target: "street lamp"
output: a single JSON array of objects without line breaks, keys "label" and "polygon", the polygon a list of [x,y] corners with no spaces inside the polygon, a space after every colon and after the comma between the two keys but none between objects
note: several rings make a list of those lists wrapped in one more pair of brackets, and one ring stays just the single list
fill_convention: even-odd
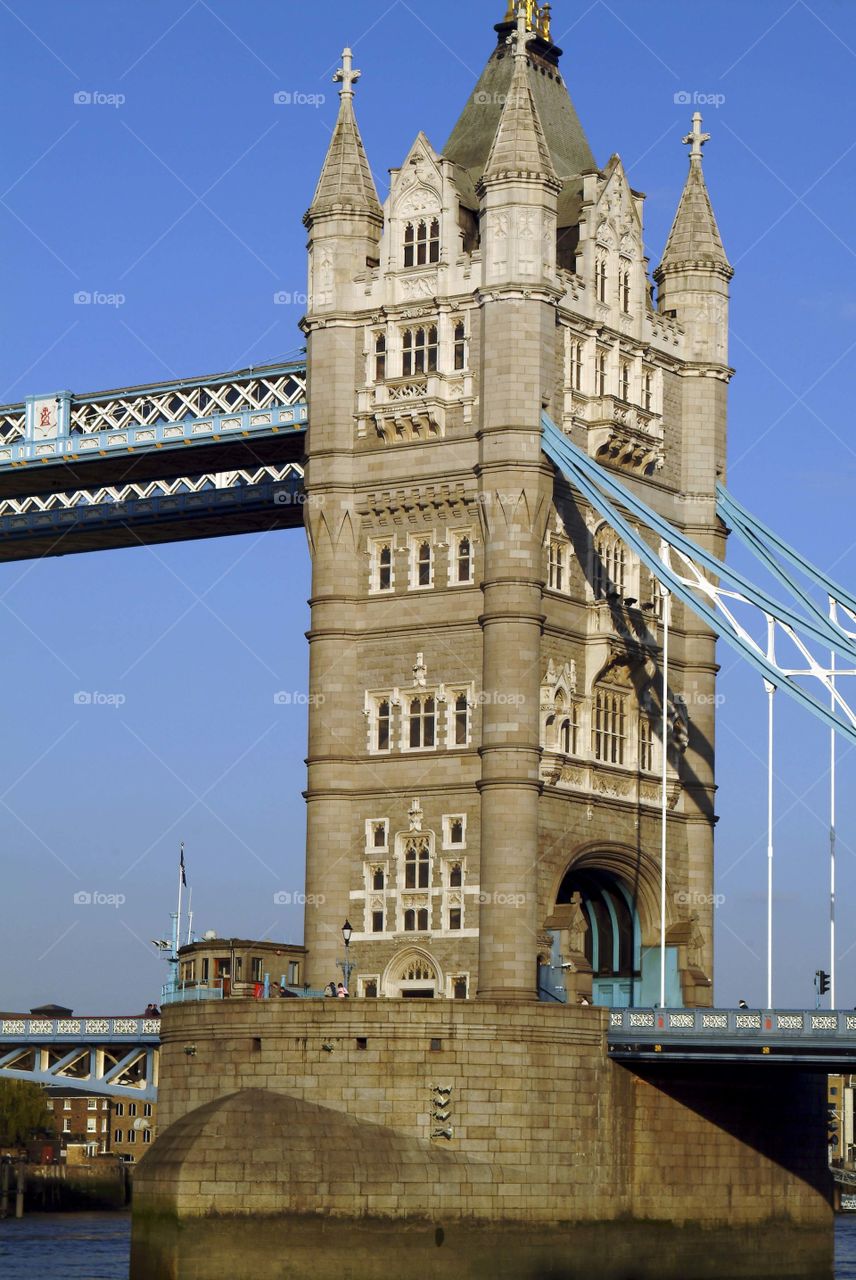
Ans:
[{"label": "street lamp", "polygon": [[353,930],[349,920],[346,918],[341,931],[345,948],[345,957],[344,961],[340,962],[344,975],[344,986],[349,993],[350,979],[350,974],[355,966],[350,962],[349,955],[349,947]]}]

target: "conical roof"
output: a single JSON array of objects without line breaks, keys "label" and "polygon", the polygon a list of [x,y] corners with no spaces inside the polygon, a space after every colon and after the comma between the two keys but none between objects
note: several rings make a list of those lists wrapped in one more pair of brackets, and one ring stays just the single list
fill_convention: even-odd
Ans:
[{"label": "conical roof", "polygon": [[[562,179],[597,169],[597,164],[558,67],[561,50],[540,37],[530,43],[527,53],[526,78],[554,171]],[[514,23],[502,23],[497,26],[499,41],[443,150],[444,156],[467,171],[474,184],[484,173],[511,89],[515,60],[506,39],[514,29]]]},{"label": "conical roof", "polygon": [[346,209],[382,217],[381,207],[353,109],[353,93],[350,86],[359,74],[350,70],[350,51],[346,50],[345,71],[337,73],[337,78],[343,80],[344,87],[340,93],[340,108],[335,128],[310,209],[312,215],[338,209]]},{"label": "conical roof", "polygon": [[731,273],[732,269],[726,255],[703,174],[701,146],[709,137],[701,134],[701,116],[694,118],[694,131],[684,140],[693,144],[688,176],[657,274],[667,270],[674,270],[693,265],[719,267]]},{"label": "conical roof", "polygon": [[482,182],[510,175],[553,180],[558,186],[558,180],[534,99],[528,76],[528,60],[524,46],[515,54],[513,72],[508,94],[503,105],[495,136],[485,165]]}]

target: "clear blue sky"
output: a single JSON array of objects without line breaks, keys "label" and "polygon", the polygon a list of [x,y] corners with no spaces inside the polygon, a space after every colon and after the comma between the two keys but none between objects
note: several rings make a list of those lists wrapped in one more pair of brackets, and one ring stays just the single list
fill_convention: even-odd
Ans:
[{"label": "clear blue sky", "polygon": [[[380,191],[420,128],[441,148],[491,49],[505,0],[302,4],[277,0],[40,1],[4,0],[0,7],[2,154],[0,180],[0,402],[66,386],[78,392],[259,363],[298,351],[301,305],[274,305],[274,293],[305,290],[305,232],[302,225],[338,105],[331,75],[347,42],[363,72],[355,105]],[[197,926],[225,933],[299,940],[302,910],[273,904],[274,891],[302,891],[305,712],[273,705],[274,692],[306,687],[308,556],[302,532],[0,566],[3,654],[0,825],[2,860],[0,1009],[58,1000],[83,1011],[131,1011],[157,995],[164,973],[148,941],[165,931],[174,897],[178,841],[185,839]],[[852,588],[856,580],[852,511],[856,469],[852,400],[856,343],[856,255],[853,244],[856,11],[846,0],[722,0],[702,8],[677,0],[554,0],[554,20],[565,74],[599,163],[620,153],[637,188],[647,192],[646,241],[656,264],[683,184],[689,108],[675,95],[720,95],[705,107],[706,172],[723,236],[736,270],[732,309],[731,486],[739,497]],[[717,998],[761,1001],[764,991],[765,707],[759,684],[724,651],[719,763]],[[812,974],[827,958],[827,742],[824,730],[782,707],[778,769],[776,1002],[810,1003]],[[839,1004],[856,1005],[856,820],[852,752],[842,752]],[[80,689],[123,695],[123,707],[74,705]],[[78,891],[125,895],[121,906],[75,906]],[[74,304],[80,290],[125,295],[121,306]]]}]

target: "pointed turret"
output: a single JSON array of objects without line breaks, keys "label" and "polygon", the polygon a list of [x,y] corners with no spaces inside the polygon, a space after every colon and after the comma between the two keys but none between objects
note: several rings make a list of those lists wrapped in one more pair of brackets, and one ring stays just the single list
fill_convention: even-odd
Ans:
[{"label": "pointed turret", "polygon": [[518,24],[512,79],[481,180],[481,185],[506,178],[529,178],[552,182],[561,189],[529,82],[526,46],[536,38],[533,32],[526,32],[525,17],[521,12]]},{"label": "pointed turret", "polygon": [[684,139],[684,143],[691,145],[689,174],[667,242],[658,275],[698,265],[722,269],[731,277],[733,272],[725,252],[704,178],[702,163],[702,147],[710,138],[709,134],[701,133],[702,117],[697,111],[693,118],[693,130]]},{"label": "pointed turret", "polygon": [[357,276],[365,272],[367,265],[376,263],[383,224],[383,214],[353,110],[353,85],[362,73],[352,67],[352,51],[347,47],[343,52],[343,64],[334,76],[334,82],[341,83],[339,114],[312,203],[303,220],[310,233],[309,253],[310,267],[309,290],[311,311],[339,306],[348,300],[347,291]]},{"label": "pointed turret", "polygon": [[381,207],[353,109],[353,85],[360,76],[360,71],[352,69],[352,51],[346,48],[343,52],[343,65],[334,77],[334,82],[341,82],[339,115],[307,219],[322,213],[344,210],[358,211],[381,217]]}]

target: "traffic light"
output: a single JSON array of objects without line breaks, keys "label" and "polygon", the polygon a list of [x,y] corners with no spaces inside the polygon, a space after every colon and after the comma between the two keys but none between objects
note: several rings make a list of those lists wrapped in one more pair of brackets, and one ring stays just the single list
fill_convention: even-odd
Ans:
[{"label": "traffic light", "polygon": [[820,969],[816,974],[817,987],[819,995],[824,995],[829,991],[830,985],[830,978],[828,973]]}]

